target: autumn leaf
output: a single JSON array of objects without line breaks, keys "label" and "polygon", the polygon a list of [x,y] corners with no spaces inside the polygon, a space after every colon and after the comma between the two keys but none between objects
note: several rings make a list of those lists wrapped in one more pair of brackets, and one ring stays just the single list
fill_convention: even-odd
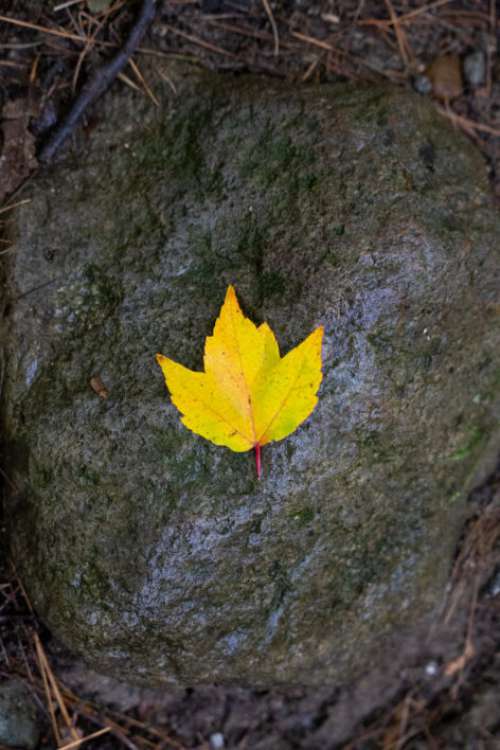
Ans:
[{"label": "autumn leaf", "polygon": [[323,325],[316,328],[305,340],[282,358],[275,337],[267,322],[257,326],[242,314],[233,286],[229,287],[212,335],[206,338],[204,356],[204,372],[194,372],[159,353],[155,356],[162,370],[173,403],[181,413],[184,425],[194,432],[218,445],[224,445],[237,452],[255,449],[257,471],[259,478],[261,473],[260,448],[270,442],[283,439],[294,431],[312,412],[317,402],[317,392],[322,379],[321,352]]}]

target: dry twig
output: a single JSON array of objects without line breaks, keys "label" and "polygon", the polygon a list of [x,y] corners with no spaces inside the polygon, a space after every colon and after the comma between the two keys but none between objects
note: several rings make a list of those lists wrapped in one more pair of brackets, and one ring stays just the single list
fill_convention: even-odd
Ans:
[{"label": "dry twig", "polygon": [[460,127],[470,135],[472,133],[476,131],[488,134],[496,137],[500,137],[500,129],[496,128],[484,123],[477,122],[456,113],[449,108],[446,108],[436,105],[437,112],[446,117],[453,123]]},{"label": "dry twig", "polygon": [[90,104],[103,94],[123,69],[138,46],[155,14],[156,8],[156,0],[143,0],[141,10],[135,25],[123,47],[112,60],[97,71],[91,79],[84,87],[66,117],[41,150],[39,158],[41,162],[49,162],[67,138],[71,134]]},{"label": "dry twig", "polygon": [[401,57],[405,67],[408,67],[410,59],[409,52],[409,44],[405,34],[401,27],[400,22],[392,4],[391,0],[385,0],[396,36]]},{"label": "dry twig", "polygon": [[280,43],[278,31],[275,19],[270,5],[268,0],[261,0],[269,20],[271,27],[274,40],[274,55],[277,56],[279,55],[279,51]]}]

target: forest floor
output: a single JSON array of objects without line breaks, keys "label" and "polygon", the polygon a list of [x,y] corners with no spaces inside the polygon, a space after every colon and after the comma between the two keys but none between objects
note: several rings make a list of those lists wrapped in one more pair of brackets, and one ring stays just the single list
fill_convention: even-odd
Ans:
[{"label": "forest floor", "polygon": [[[406,655],[398,668],[384,674],[368,669],[363,683],[310,690],[264,691],[214,686],[165,694],[129,689],[91,675],[56,643],[36,617],[5,551],[0,561],[0,680],[21,679],[37,702],[42,732],[41,747],[85,747],[98,749],[161,750],[244,748],[255,750],[359,748],[387,750],[470,747],[479,750],[500,749],[500,655],[500,469],[470,496],[470,511],[451,574],[448,601],[443,604],[443,628]],[[441,115],[466,133],[483,153],[490,175],[492,202],[500,202],[500,61],[497,54],[500,26],[495,0],[337,0],[158,0],[154,22],[113,85],[130,87],[157,106],[144,61],[185,59],[212,71],[228,74],[250,73],[284,79],[292,85],[341,81],[384,82],[414,90],[431,99]],[[23,185],[45,167],[41,157],[57,126],[85,84],[99,75],[98,70],[120,49],[135,23],[142,4],[120,0],[0,1],[0,230],[9,220],[9,212],[23,197]],[[88,139],[101,114],[99,98],[84,111],[80,126]],[[0,466],[7,493],[9,468]],[[7,244],[0,246],[0,255],[10,252]]]}]

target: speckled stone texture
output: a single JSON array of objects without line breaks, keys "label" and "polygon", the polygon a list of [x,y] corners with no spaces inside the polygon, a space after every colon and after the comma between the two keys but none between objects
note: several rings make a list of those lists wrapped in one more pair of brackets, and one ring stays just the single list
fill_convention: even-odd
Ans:
[{"label": "speckled stone texture", "polygon": [[[379,654],[385,637],[408,631],[439,611],[465,509],[466,492],[495,454],[500,388],[499,275],[499,220],[490,205],[484,164],[475,150],[419,97],[401,91],[347,86],[299,88],[242,78],[195,77],[170,71],[180,92],[176,99],[158,89],[163,105],[155,112],[126,92],[107,97],[107,111],[89,139],[33,184],[12,225],[17,247],[11,257],[3,420],[9,474],[16,487],[7,501],[12,552],[34,606],[56,634],[99,671],[148,685],[218,682],[246,685],[311,684],[353,676]],[[153,357],[159,351],[194,369],[201,369],[204,338],[210,333],[229,282],[235,285],[245,313],[257,322],[269,321],[285,353],[320,323],[325,324],[324,378],[316,411],[294,435],[263,450],[263,479],[257,482],[252,456],[212,445],[183,428]],[[88,384],[98,374],[110,394],[103,400]]]}]

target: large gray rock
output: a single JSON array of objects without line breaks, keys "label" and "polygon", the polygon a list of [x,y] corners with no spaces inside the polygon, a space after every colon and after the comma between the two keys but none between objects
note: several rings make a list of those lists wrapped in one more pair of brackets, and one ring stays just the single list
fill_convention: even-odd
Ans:
[{"label": "large gray rock", "polygon": [[[309,683],[354,675],[379,649],[383,639],[434,615],[441,604],[463,516],[467,489],[491,456],[500,385],[498,246],[500,224],[489,203],[484,165],[476,151],[422,100],[404,92],[346,87],[297,89],[263,81],[205,78],[193,85],[178,76],[179,98],[165,101],[154,116],[128,95],[108,99],[108,111],[86,146],[32,186],[31,201],[16,212],[3,420],[8,449],[9,474],[17,489],[8,502],[12,551],[33,603],[55,633],[99,670],[152,684],[218,681],[252,684]],[[234,284],[247,315],[270,322],[285,352],[321,323],[325,324],[324,377],[317,408],[306,424],[287,440],[264,448],[264,477],[257,481],[252,457],[212,445],[183,428],[153,357],[157,351],[200,370],[204,338],[211,330],[229,282]],[[110,394],[102,399],[88,384],[98,374]]]}]

